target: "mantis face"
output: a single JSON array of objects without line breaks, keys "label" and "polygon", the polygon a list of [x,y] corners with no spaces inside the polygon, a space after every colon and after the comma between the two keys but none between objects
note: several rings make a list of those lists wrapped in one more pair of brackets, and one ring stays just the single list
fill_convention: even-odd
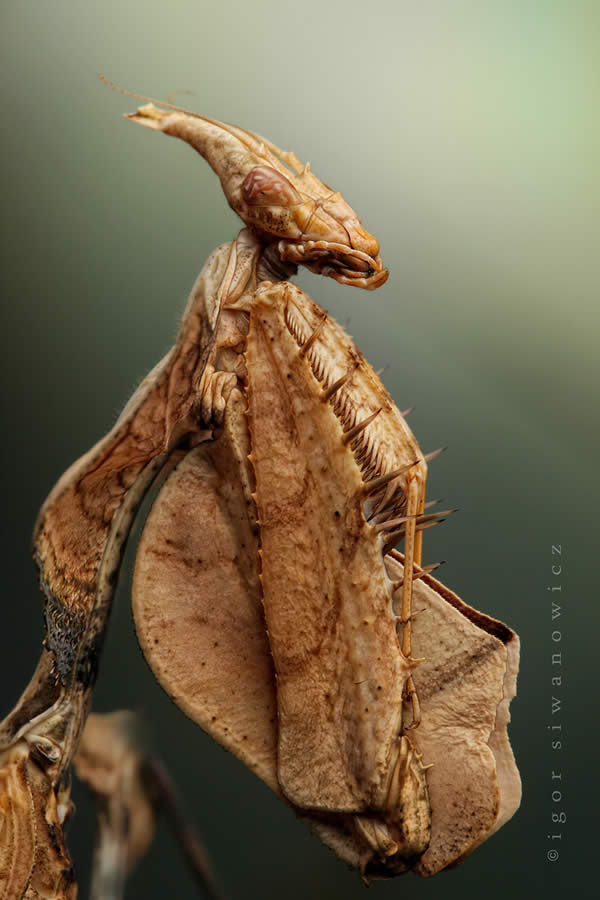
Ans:
[{"label": "mantis face", "polygon": [[293,153],[284,151],[252,132],[190,113],[159,109],[150,103],[128,116],[132,121],[183,139],[205,157],[218,176],[229,204],[264,245],[271,245],[282,263],[303,264],[313,272],[331,277],[341,283],[373,290],[386,282],[388,275],[379,256],[379,245],[376,239],[362,227],[360,219],[339,193],[333,190],[313,174],[308,163],[303,165]]}]

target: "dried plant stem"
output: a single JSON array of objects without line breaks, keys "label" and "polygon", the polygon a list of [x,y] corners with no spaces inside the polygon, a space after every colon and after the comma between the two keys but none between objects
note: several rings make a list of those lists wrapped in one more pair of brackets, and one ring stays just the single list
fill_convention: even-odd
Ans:
[{"label": "dried plant stem", "polygon": [[137,862],[148,850],[154,837],[158,816],[164,815],[202,893],[211,900],[222,900],[206,850],[184,815],[175,785],[163,763],[149,754],[142,739],[139,718],[126,710],[104,715],[93,714],[89,717],[74,764],[77,775],[88,787],[95,800],[97,815],[97,829],[90,896],[94,900],[123,900],[127,875]]},{"label": "dried plant stem", "polygon": [[156,811],[164,814],[171,829],[198,885],[211,900],[223,900],[224,896],[218,886],[207,851],[194,830],[184,816],[175,785],[163,763],[155,759],[149,759],[143,765],[140,772],[142,780],[154,802]]}]

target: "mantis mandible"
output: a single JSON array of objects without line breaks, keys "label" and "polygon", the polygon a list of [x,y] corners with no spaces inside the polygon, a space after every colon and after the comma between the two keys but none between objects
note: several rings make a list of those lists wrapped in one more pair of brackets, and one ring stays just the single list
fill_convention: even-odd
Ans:
[{"label": "mantis mandible", "polygon": [[[447,513],[426,511],[427,463],[438,453],[424,455],[405,420],[358,349],[342,328],[290,280],[299,265],[344,284],[372,291],[387,281],[376,239],[365,230],[353,209],[295,156],[251,132],[164,104],[146,103],[127,119],[187,142],[207,160],[220,179],[226,199],[245,224],[235,240],[214,250],[193,288],[175,346],[141,384],[110,433],[65,473],[41,509],[33,541],[45,600],[46,642],[38,671],[0,733],[8,780],[20,766],[40,766],[45,789],[38,814],[53,802],[59,827],[69,813],[67,775],[84,726],[124,543],[142,497],[159,476],[166,479],[157,496],[139,548],[133,592],[134,615],[141,646],[156,675],[178,705],[266,780],[346,860],[368,877],[392,875],[411,868],[427,876],[462,858],[512,815],[519,801],[519,780],[505,732],[518,661],[518,641],[509,628],[471,609],[431,577],[432,566],[422,566],[422,533]],[[441,707],[464,688],[478,693],[477,712],[452,719]],[[469,757],[462,777],[450,769],[451,750],[438,747],[444,729]],[[54,865],[58,896],[70,896],[68,861],[64,847]],[[468,829],[444,810],[453,790],[471,817]],[[425,663],[412,650],[416,639],[427,651]],[[242,684],[240,701],[231,699],[231,683]],[[30,885],[35,859],[21,878]],[[392,549],[403,539],[403,555]]]}]

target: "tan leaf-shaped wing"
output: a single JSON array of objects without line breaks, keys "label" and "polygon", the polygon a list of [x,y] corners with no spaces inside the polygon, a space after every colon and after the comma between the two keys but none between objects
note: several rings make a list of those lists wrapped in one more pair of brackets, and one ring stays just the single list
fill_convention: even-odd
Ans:
[{"label": "tan leaf-shaped wing", "polygon": [[[136,626],[146,657],[166,690],[187,714],[233,752],[277,792],[277,725],[271,657],[263,623],[256,583],[254,599],[245,586],[256,566],[237,553],[228,528],[239,517],[239,509],[230,520],[220,512],[222,487],[213,469],[211,481],[204,476],[205,462],[198,450],[193,451],[168,479],[150,512],[137,556],[133,595]],[[469,607],[431,577],[415,582],[417,616],[414,623],[414,640],[419,653],[441,641],[442,655],[433,652],[415,674],[422,702],[423,721],[413,735],[427,762],[436,761],[427,774],[432,801],[433,832],[431,845],[415,869],[419,875],[430,875],[459,860],[504,823],[519,805],[520,782],[506,734],[507,711],[518,661],[518,641],[509,629]],[[300,810],[305,821],[347,862],[371,876],[385,877],[407,869],[398,859],[379,860],[356,832],[352,816],[308,816]],[[222,568],[214,580],[190,564],[193,558],[205,558],[208,546],[211,553],[228,554],[227,579]],[[211,515],[215,527],[209,542],[196,514],[204,522]],[[393,577],[399,577],[403,569],[396,559],[385,558]],[[473,696],[477,692],[477,710],[460,695]]]},{"label": "tan leaf-shaped wing", "polygon": [[[350,339],[298,290],[280,285],[262,287],[249,303],[250,329],[246,351],[250,438],[243,396],[234,391],[227,410],[224,434],[213,444],[200,445],[179,465],[160,492],[147,521],[137,557],[133,596],[136,626],[144,652],[163,686],[187,713],[260,775],[270,786],[298,805],[300,814],[343,859],[375,878],[407,870],[412,850],[371,839],[382,827],[376,820],[338,811],[384,794],[386,764],[402,725],[402,688],[407,672],[398,645],[389,584],[403,575],[400,558],[383,557],[375,530],[365,521],[365,509],[384,517],[400,507],[411,486],[411,469],[384,483],[384,497],[365,494],[363,480],[398,470],[398,465],[421,454],[408,428]],[[412,624],[415,652],[428,658],[415,672],[423,719],[409,738],[433,767],[426,775],[432,792],[433,840],[415,869],[428,876],[463,857],[505,821],[518,803],[518,778],[506,736],[507,707],[516,664],[515,639],[508,628],[471,609],[431,577],[414,583],[418,615]],[[382,688],[381,723],[371,724],[360,703],[374,673]],[[382,411],[353,441],[343,441],[363,410],[372,416],[378,402]],[[395,806],[384,819],[395,836],[402,834],[406,810]],[[354,381],[330,403],[334,387],[352,360]],[[251,495],[252,476],[247,459],[250,449],[260,527],[260,543]],[[258,575],[259,548],[268,638],[264,630]],[[368,638],[354,636],[361,625],[372,629]],[[285,306],[287,292],[293,291],[294,311]],[[365,667],[353,680],[352,666]],[[318,349],[314,336],[321,320]],[[277,705],[272,654],[277,674]]]}]

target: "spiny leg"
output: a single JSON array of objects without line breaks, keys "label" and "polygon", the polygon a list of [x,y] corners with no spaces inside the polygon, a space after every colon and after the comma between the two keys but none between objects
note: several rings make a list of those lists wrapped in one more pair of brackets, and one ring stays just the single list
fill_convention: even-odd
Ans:
[{"label": "spiny leg", "polygon": [[[411,660],[411,650],[412,583],[415,579],[415,566],[421,570],[417,578],[426,573],[429,568],[436,568],[437,564],[431,567],[421,568],[422,550],[422,530],[444,520],[437,517],[450,514],[456,510],[448,510],[438,514],[425,516],[426,473],[422,480],[417,476],[412,480],[407,493],[407,517],[405,536],[405,573],[402,598],[401,621],[403,628],[402,653]],[[405,729],[415,728],[419,724],[421,717],[417,691],[411,674],[406,681],[406,699],[410,697],[412,706],[412,722]],[[443,447],[426,455],[423,461],[428,462],[434,459],[447,448]]]},{"label": "spiny leg", "polygon": [[[416,531],[415,540],[414,561],[416,565],[421,566],[422,562],[423,529]],[[426,485],[424,484],[422,488],[420,502],[418,510],[418,516],[420,516],[424,513],[425,505]]]},{"label": "spiny leg", "polygon": [[[422,555],[422,530],[416,530],[417,517],[423,513],[425,502],[425,483],[415,477],[410,483],[407,494],[406,516],[409,517],[406,524],[405,541],[404,579],[402,589],[401,621],[402,625],[402,643],[401,648],[403,655],[411,661],[412,615],[412,594],[414,566],[420,566]],[[406,699],[410,698],[412,709],[412,722],[404,729],[417,727],[421,719],[420,706],[416,689],[412,675],[406,681]]]}]

